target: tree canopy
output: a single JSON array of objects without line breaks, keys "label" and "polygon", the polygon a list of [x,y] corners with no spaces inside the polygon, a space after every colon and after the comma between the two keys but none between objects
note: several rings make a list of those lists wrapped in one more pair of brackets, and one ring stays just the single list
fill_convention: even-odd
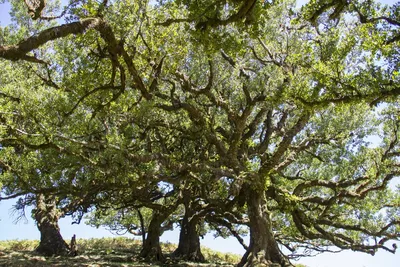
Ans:
[{"label": "tree canopy", "polygon": [[[141,232],[148,231],[141,255],[148,260],[163,260],[158,237],[168,223],[178,222],[181,228],[180,244],[174,256],[202,262],[199,236],[209,228],[223,236],[234,235],[247,251],[238,266],[291,266],[290,259],[326,251],[351,250],[374,254],[377,250],[396,251],[395,241],[400,237],[400,190],[395,181],[400,172],[399,65],[400,5],[386,6],[370,0],[339,1],[327,0],[311,0],[300,9],[290,0],[259,1],[255,0],[155,1],[110,1],[72,0],[62,5],[56,0],[12,1],[12,25],[0,28],[0,175],[1,200],[20,197],[19,206],[35,204],[38,227],[46,222],[56,230],[58,217],[74,215],[78,223],[85,213],[93,211],[98,221],[119,227],[108,215],[130,216],[141,209],[152,211],[145,228],[141,222]],[[44,206],[59,210],[55,218],[43,217]],[[250,243],[246,245],[241,237],[248,230]],[[60,249],[49,254],[69,250],[60,240]]]}]

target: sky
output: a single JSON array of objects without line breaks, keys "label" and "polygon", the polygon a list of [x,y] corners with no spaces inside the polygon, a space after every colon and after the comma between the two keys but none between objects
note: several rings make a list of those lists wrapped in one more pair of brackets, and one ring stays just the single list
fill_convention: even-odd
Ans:
[{"label": "sky", "polygon": [[[394,255],[384,251],[380,251],[374,256],[348,251],[335,254],[325,253],[314,257],[302,259],[296,263],[301,263],[311,267],[336,267],[340,266],[347,267],[400,267],[400,252]],[[15,217],[12,216],[12,206],[16,200],[0,201],[0,240],[21,239],[40,239],[40,235],[33,220],[30,216],[30,210],[27,210],[27,220],[14,224]],[[64,218],[59,221],[61,233],[66,240],[70,239],[75,233],[78,238],[93,238],[110,237],[115,236],[102,227],[98,229],[88,226],[83,223],[79,225],[73,224],[70,218]],[[243,254],[244,251],[240,244],[233,238],[228,239],[214,238],[212,234],[208,234],[201,241],[201,245],[223,252],[229,252]],[[10,23],[9,8],[9,3],[4,4],[0,4],[0,27]],[[160,239],[164,242],[178,243],[179,230],[167,231]],[[379,2],[387,4],[393,4],[398,1],[392,0],[383,0]],[[304,4],[307,0],[299,0],[298,6]]]}]

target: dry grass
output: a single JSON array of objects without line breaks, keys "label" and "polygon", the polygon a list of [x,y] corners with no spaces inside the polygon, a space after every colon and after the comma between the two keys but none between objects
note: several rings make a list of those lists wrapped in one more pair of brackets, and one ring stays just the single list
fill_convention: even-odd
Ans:
[{"label": "dry grass", "polygon": [[[115,238],[87,239],[77,239],[79,254],[77,257],[45,257],[38,255],[33,252],[39,243],[37,240],[18,240],[0,241],[0,267],[5,267],[46,266],[63,266],[106,267],[157,266],[161,266],[153,263],[144,263],[138,256],[142,243],[138,240],[121,237]],[[241,259],[241,255],[219,252],[203,247],[202,252],[208,262],[203,264],[171,260],[168,256],[177,248],[176,244],[168,243],[162,243],[162,249],[168,260],[162,266],[181,267],[235,266]],[[297,267],[307,267],[298,263]]]},{"label": "dry grass", "polygon": [[[89,266],[93,267],[102,266],[156,266],[158,265],[142,262],[137,256],[141,247],[141,242],[137,240],[121,237],[116,238],[86,239],[78,239],[79,256],[75,257],[45,257],[37,255],[33,252],[39,241],[25,240],[20,240],[0,241],[0,266],[14,267],[19,266]],[[167,263],[162,266],[219,266],[223,265],[228,266],[232,266],[240,260],[240,255],[218,252],[205,248],[201,249],[208,263],[202,264],[174,261],[168,258],[168,255],[176,249],[176,244],[164,243],[162,246],[163,251],[167,257]]]}]

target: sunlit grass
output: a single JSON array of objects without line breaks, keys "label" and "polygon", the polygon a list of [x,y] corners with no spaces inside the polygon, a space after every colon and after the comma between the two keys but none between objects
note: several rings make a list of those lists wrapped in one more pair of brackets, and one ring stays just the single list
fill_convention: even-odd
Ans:
[{"label": "sunlit grass", "polygon": [[[34,250],[40,243],[36,240],[16,240],[0,241],[0,266],[151,266],[157,265],[144,263],[137,257],[141,247],[141,241],[123,237],[115,238],[77,239],[79,256],[75,257],[43,257],[35,254]],[[233,265],[240,261],[240,255],[229,253],[222,253],[203,247],[202,251],[208,263],[203,265]],[[176,249],[177,245],[168,242],[160,244],[166,257]],[[178,262],[169,260],[170,266],[191,266],[191,263]]]},{"label": "sunlit grass", "polygon": [[[39,240],[14,240],[0,241],[0,266],[8,266],[12,267],[23,266],[109,266],[159,266],[152,264],[144,263],[138,257],[141,247],[141,241],[124,237],[117,237],[115,238],[104,238],[82,239],[77,239],[79,254],[77,257],[43,257],[35,254],[34,250],[39,244]],[[202,252],[208,263],[202,264],[182,262],[178,262],[171,260],[166,261],[170,264],[163,264],[162,267],[167,265],[179,267],[184,266],[218,266],[222,265],[229,266],[234,266],[240,261],[241,255],[230,253],[223,253],[202,246]],[[172,243],[167,242],[161,244],[163,252],[167,257],[171,253],[176,249],[177,245]],[[307,267],[303,265],[294,265],[298,267]]]}]

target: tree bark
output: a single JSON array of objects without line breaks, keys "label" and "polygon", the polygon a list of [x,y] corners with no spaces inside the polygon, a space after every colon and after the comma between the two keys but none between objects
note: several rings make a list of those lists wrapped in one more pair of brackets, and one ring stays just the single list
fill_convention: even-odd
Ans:
[{"label": "tree bark", "polygon": [[69,248],[67,244],[62,237],[60,233],[60,229],[58,223],[59,217],[60,219],[60,214],[56,207],[54,200],[46,198],[43,194],[38,194],[36,202],[36,209],[33,210],[33,214],[37,224],[39,230],[41,235],[39,246],[36,248],[36,252],[40,254],[45,256],[60,255],[67,255],[69,252]]},{"label": "tree bark", "polygon": [[146,236],[146,230],[143,216],[140,210],[141,209],[137,209],[138,216],[140,221],[141,232],[142,238],[142,249],[144,245],[145,244]]},{"label": "tree bark", "polygon": [[250,243],[247,251],[242,258],[241,262],[237,265],[240,267],[260,266],[273,267],[287,267],[292,265],[280,250],[273,234],[270,216],[266,203],[266,199],[263,191],[259,192],[249,188],[247,195],[247,200],[248,214],[250,222]]},{"label": "tree bark", "polygon": [[16,61],[22,59],[32,58],[25,54],[41,46],[50,41],[65,37],[71,34],[80,34],[87,30],[91,28],[98,28],[104,22],[99,18],[86,18],[76,22],[74,22],[54,27],[45,30],[22,41],[18,45],[0,46],[0,58]]},{"label": "tree bark", "polygon": [[148,262],[155,262],[153,261],[163,262],[165,259],[162,252],[159,238],[162,233],[161,225],[165,220],[168,216],[170,214],[158,211],[154,211],[147,233],[147,237],[144,243],[141,251],[139,256],[143,258]]},{"label": "tree bark", "polygon": [[191,209],[190,205],[187,201],[185,204],[185,214],[181,224],[181,228],[180,232],[178,248],[173,252],[172,256],[174,257],[183,259],[188,261],[201,262],[206,261],[202,253],[201,254],[200,239],[199,234],[197,228],[198,223],[198,219],[192,216],[193,212]]}]

